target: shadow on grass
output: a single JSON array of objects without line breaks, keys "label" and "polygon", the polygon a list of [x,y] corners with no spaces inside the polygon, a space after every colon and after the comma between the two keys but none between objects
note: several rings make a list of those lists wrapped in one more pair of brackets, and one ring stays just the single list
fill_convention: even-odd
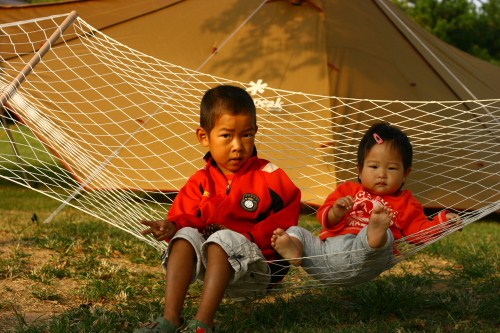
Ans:
[{"label": "shadow on grass", "polygon": [[[498,296],[498,279],[490,276],[477,283],[465,284],[461,277],[452,277],[448,280],[436,282],[432,277],[407,275],[402,277],[388,276],[357,286],[351,287],[316,289],[295,289],[283,294],[251,302],[226,302],[220,307],[217,317],[219,332],[416,332],[496,332],[499,323],[497,318]],[[162,296],[152,301],[142,302],[130,299],[111,310],[85,305],[70,310],[42,324],[26,325],[20,318],[15,332],[132,332],[141,322],[153,320],[163,312]],[[197,299],[188,299],[184,315],[188,318],[196,313]]]},{"label": "shadow on grass", "polygon": [[443,281],[446,287],[437,288],[435,280],[427,276],[382,277],[365,284],[353,287],[332,288],[300,291],[294,295],[286,297],[279,297],[273,302],[257,302],[249,306],[241,305],[225,305],[221,314],[221,331],[229,332],[399,332],[427,331],[432,332],[446,331],[467,332],[495,332],[498,324],[497,314],[498,306],[498,279],[491,276],[480,284],[464,285],[462,280]]}]

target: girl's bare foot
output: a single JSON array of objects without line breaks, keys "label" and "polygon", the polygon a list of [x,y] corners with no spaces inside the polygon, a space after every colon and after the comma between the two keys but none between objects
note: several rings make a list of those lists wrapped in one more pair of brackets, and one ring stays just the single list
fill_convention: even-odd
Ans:
[{"label": "girl's bare foot", "polygon": [[301,264],[301,259],[303,252],[303,245],[297,238],[289,236],[283,229],[279,228],[273,232],[273,236],[271,238],[271,245],[283,258],[288,260],[291,265],[298,266]]},{"label": "girl's bare foot", "polygon": [[387,240],[387,229],[390,227],[393,215],[392,210],[385,206],[379,205],[374,207],[371,214],[367,232],[368,242],[369,246],[373,248],[378,248],[382,247],[386,244]]}]

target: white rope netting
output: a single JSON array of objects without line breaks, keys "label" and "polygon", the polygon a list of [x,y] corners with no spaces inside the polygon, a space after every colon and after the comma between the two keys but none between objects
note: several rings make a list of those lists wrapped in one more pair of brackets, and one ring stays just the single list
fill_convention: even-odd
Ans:
[{"label": "white rope netting", "polygon": [[[413,171],[406,185],[426,207],[459,211],[462,224],[440,224],[439,238],[500,209],[500,99],[457,101],[397,101],[342,98],[273,89],[260,81],[247,83],[231,81],[164,62],[136,51],[108,37],[77,18],[43,57],[35,54],[59,27],[66,16],[54,16],[0,26],[0,90],[5,99],[0,136],[0,177],[43,194],[61,202],[60,210],[69,205],[128,232],[160,250],[168,246],[140,233],[144,228],[138,221],[164,218],[177,191],[193,173],[204,165],[202,158],[205,152],[193,133],[199,122],[199,101],[206,90],[219,84],[233,84],[247,88],[257,104],[259,131],[256,139],[258,154],[284,169],[302,191],[302,201],[312,214],[339,182],[357,179],[355,150],[363,133],[374,121],[385,120],[404,130],[411,138],[415,153]],[[421,234],[423,242],[416,245],[400,239],[398,260],[414,253],[438,239],[434,232]],[[313,231],[320,226],[305,214],[301,223]],[[343,278],[331,277],[330,284],[341,284]],[[26,66],[31,67],[30,72],[19,77]],[[347,275],[351,268],[346,267],[341,270]],[[29,63],[36,56],[36,66]]]}]

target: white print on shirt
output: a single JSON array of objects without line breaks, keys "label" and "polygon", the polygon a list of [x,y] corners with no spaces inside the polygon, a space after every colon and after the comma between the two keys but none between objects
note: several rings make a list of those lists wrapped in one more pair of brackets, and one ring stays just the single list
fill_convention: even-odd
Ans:
[{"label": "white print on shirt", "polygon": [[[352,227],[361,229],[366,225],[368,225],[371,214],[374,207],[378,206],[384,206],[388,207],[392,209],[391,205],[384,200],[381,196],[374,196],[370,193],[365,191],[359,191],[355,196],[352,211],[348,215],[346,219],[346,227]],[[394,212],[393,218],[391,222],[391,226],[396,223],[397,219],[397,211]]]},{"label": "white print on shirt", "polygon": [[272,163],[270,161],[263,169],[262,167],[262,171],[266,172],[271,173],[279,169],[279,167],[278,167]]}]

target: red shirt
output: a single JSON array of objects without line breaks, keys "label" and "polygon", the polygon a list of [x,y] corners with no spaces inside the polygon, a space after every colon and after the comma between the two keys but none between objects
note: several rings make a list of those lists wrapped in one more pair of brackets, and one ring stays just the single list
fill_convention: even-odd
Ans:
[{"label": "red shirt", "polygon": [[[407,190],[401,191],[394,195],[375,195],[364,189],[361,184],[352,182],[346,182],[339,185],[327,198],[325,202],[319,209],[317,213],[317,217],[323,227],[319,237],[323,240],[333,236],[347,234],[357,234],[368,224],[372,210],[375,205],[383,205],[391,208],[394,212],[394,216],[390,227],[395,239],[410,235],[422,230],[432,227],[442,222],[446,221],[446,212],[442,212],[435,217],[432,221],[428,219],[424,212],[422,204],[414,197],[411,191]],[[330,228],[326,226],[328,212],[337,200],[348,195],[352,196],[354,200],[353,207],[337,224]]]},{"label": "red shirt", "polygon": [[195,173],[177,195],[168,214],[168,220],[175,223],[178,229],[187,226],[196,228],[201,232],[210,224],[219,224],[242,234],[257,245],[268,260],[275,259],[275,253],[271,245],[271,238],[273,231],[277,228],[287,228],[298,224],[301,194],[299,189],[292,182],[285,172],[268,161],[259,158],[254,154],[240,170],[233,175],[230,183],[226,176],[219,170],[209,153],[204,157],[207,161],[205,168]]}]

